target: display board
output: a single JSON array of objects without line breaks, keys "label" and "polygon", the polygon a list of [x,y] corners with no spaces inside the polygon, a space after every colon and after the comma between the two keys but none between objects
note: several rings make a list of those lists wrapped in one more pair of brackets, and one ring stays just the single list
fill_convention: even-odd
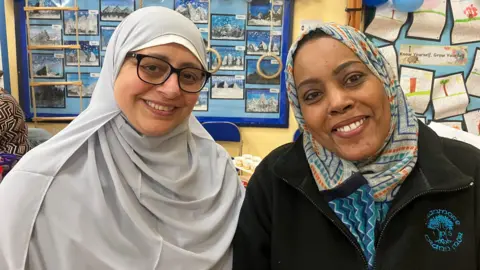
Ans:
[{"label": "display board", "polygon": [[[76,49],[69,48],[50,50],[31,50],[32,46],[59,45],[75,45],[77,38],[76,34],[75,11],[41,10],[29,11],[29,26],[25,23],[26,19],[23,3],[16,1],[16,10],[24,27],[18,27],[19,35],[19,62],[33,64],[30,76],[27,66],[23,64],[20,73],[21,102],[27,117],[31,119],[34,115],[34,99],[36,104],[36,116],[41,117],[56,117],[75,116],[79,114],[81,99],[83,110],[87,107],[99,76],[107,44],[115,28],[123,18],[138,8],[149,6],[161,6],[173,9],[191,19],[201,31],[206,43],[220,54],[222,64],[214,74],[200,94],[194,113],[200,121],[229,121],[241,126],[255,126],[288,127],[288,105],[283,72],[276,78],[266,79],[258,74],[257,67],[258,59],[267,52],[277,55],[285,62],[291,35],[291,0],[271,1],[265,0],[114,0],[78,0],[78,37],[80,48],[78,56]],[[75,5],[73,0],[28,0],[28,6],[39,7],[57,6],[68,7]],[[259,64],[264,74],[271,75],[279,69],[279,62],[268,56]],[[82,98],[80,98],[80,85],[43,85],[35,86],[33,91],[29,91],[30,85],[39,82],[59,82],[82,81]],[[217,68],[218,63],[215,54],[209,52],[208,59],[210,70]],[[77,71],[77,62],[80,62],[80,76]],[[31,92],[36,93],[33,99]],[[32,52],[29,60],[28,52]]]},{"label": "display board", "polygon": [[480,130],[480,18],[478,0],[425,0],[423,6],[415,12],[409,14],[395,10],[390,2],[377,8],[365,29],[365,33],[373,40],[393,67],[408,101],[420,119],[428,124],[432,121],[437,122],[478,135]]}]

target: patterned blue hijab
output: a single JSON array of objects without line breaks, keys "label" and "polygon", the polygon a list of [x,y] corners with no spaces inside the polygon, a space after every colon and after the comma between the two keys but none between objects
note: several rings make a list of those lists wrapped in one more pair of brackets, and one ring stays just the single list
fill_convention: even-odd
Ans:
[{"label": "patterned blue hijab", "polygon": [[[301,35],[291,47],[288,55],[285,72],[289,100],[300,128],[304,130],[304,148],[313,175],[320,190],[327,190],[335,188],[357,172],[361,173],[367,180],[374,193],[375,201],[391,201],[402,183],[412,170],[417,160],[418,124],[414,113],[408,105],[402,90],[390,66],[374,44],[368,40],[364,34],[352,27],[329,23],[309,29]],[[353,51],[358,57],[370,70],[376,76],[383,82],[385,92],[390,102],[391,118],[391,124],[389,133],[385,140],[383,147],[379,149],[377,156],[368,162],[358,163],[342,159],[331,152],[315,141],[307,127],[302,114],[299,103],[293,75],[293,56],[298,46],[298,42],[315,29],[320,29],[329,36],[341,42]]]}]

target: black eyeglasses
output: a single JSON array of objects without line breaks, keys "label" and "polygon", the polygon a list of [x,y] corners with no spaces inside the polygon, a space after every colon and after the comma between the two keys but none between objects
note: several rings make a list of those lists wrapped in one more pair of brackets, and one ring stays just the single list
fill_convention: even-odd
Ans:
[{"label": "black eyeglasses", "polygon": [[137,76],[144,82],[154,85],[160,85],[167,81],[172,73],[176,73],[178,78],[178,83],[181,90],[190,93],[196,93],[201,91],[212,74],[204,70],[191,67],[181,68],[179,69],[175,68],[169,63],[159,58],[147,55],[130,52],[127,53],[127,57],[134,57],[137,61]]}]

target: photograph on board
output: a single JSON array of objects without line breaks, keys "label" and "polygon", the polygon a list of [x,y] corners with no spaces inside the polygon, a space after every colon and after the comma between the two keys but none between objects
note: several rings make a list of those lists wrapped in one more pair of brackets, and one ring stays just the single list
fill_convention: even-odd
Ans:
[{"label": "photograph on board", "polygon": [[102,21],[121,21],[131,13],[135,10],[135,0],[100,0],[100,17]]},{"label": "photograph on board", "polygon": [[212,14],[211,29],[211,39],[216,40],[245,40],[245,18],[240,15],[232,15]]},{"label": "photograph on board", "polygon": [[29,45],[39,46],[50,45],[62,45],[62,25],[42,24],[31,24],[29,34]]},{"label": "photograph on board", "polygon": [[100,30],[101,36],[100,41],[101,39],[101,50],[104,51],[106,50],[109,42],[116,28],[117,27],[111,26],[101,26]]},{"label": "photograph on board", "polygon": [[[268,52],[268,45],[270,41],[270,31],[262,30],[248,30],[247,33],[247,54],[252,55],[260,55]],[[277,35],[274,33],[272,40],[271,48],[271,52],[279,55],[281,48],[281,38],[280,34]]]},{"label": "photograph on board", "polygon": [[[269,26],[272,22],[271,12],[271,8],[273,12],[273,26],[282,26],[283,8],[283,1],[280,1],[282,3],[275,5],[274,2],[273,9],[271,3],[270,5],[270,0],[253,0],[249,3],[248,10],[248,20],[247,24],[250,26]],[[278,3],[279,1],[273,1]]]},{"label": "photograph on board", "polygon": [[[98,36],[98,10],[78,10],[78,31],[79,35],[83,35]],[[75,11],[64,11],[64,27],[65,35],[76,35],[75,26],[76,25],[75,18]]]},{"label": "photograph on board", "polygon": [[33,78],[64,78],[64,57],[63,53],[32,53],[32,62]]},{"label": "photograph on board", "polygon": [[[220,55],[222,60],[222,64],[219,70],[235,70],[239,71],[244,70],[244,66],[245,48],[244,46],[212,46],[212,48],[216,50]],[[215,54],[211,53],[210,55],[211,57],[212,69],[216,68],[218,64],[217,58]]]},{"label": "photograph on board", "polygon": [[279,113],[279,89],[246,89],[246,113]]},{"label": "photograph on board", "polygon": [[[100,65],[98,41],[79,41],[80,47],[79,55],[80,55],[79,61],[81,66],[98,66]],[[65,49],[65,53],[66,63],[67,66],[77,66],[77,49]],[[77,41],[66,41],[64,45],[75,45]]]},{"label": "photograph on board", "polygon": [[[55,10],[37,10],[29,12],[29,18],[32,19],[40,19],[57,20],[61,19],[61,11]],[[29,0],[28,2],[28,6],[31,7],[57,7],[61,6],[61,2],[58,0],[59,1],[47,0]]]},{"label": "photograph on board", "polygon": [[194,107],[193,111],[208,111],[208,97],[209,93],[208,88],[204,88],[200,93],[197,101]]},{"label": "photograph on board", "polygon": [[[257,65],[258,59],[247,59],[247,71],[246,84],[271,84],[276,85],[280,84],[280,78],[281,74],[275,78],[271,79],[267,79],[261,76],[260,75],[257,70]],[[267,75],[271,75],[275,74],[278,70],[279,64],[276,60],[268,59],[263,59],[260,65],[262,72]]]},{"label": "photograph on board", "polygon": [[215,76],[212,76],[211,83],[212,87],[211,88],[211,99],[244,99],[244,85],[245,83],[244,76],[240,75],[219,75]]},{"label": "photograph on board", "polygon": [[207,23],[209,15],[208,12],[208,4],[209,4],[208,0],[175,0],[174,10],[188,18],[195,23]]},{"label": "photograph on board", "polygon": [[[46,85],[44,86],[38,86],[34,87],[35,99],[36,108],[64,108],[66,107],[65,85]],[[33,108],[33,98],[31,102]]]},{"label": "photograph on board", "polygon": [[67,97],[71,97],[73,98],[80,97],[80,90],[82,91],[82,97],[91,97],[92,95],[98,80],[99,74],[100,73],[82,73],[80,74],[81,76],[79,80],[78,76],[78,73],[67,73],[67,81],[82,81],[82,88],[81,90],[79,85],[68,85],[67,88]]}]

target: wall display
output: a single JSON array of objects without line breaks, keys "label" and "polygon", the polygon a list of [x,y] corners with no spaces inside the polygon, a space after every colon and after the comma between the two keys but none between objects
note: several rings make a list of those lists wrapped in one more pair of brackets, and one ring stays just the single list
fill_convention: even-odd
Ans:
[{"label": "wall display", "polygon": [[[99,51],[99,41],[79,41],[80,49],[81,47],[79,57],[81,66],[100,66]],[[66,63],[67,66],[77,66],[77,51],[74,49],[65,49],[65,53]],[[74,45],[77,43],[74,41],[65,41],[64,44],[67,45]]]},{"label": "wall display", "polygon": [[[200,31],[206,45],[220,54],[221,64],[218,71],[214,73],[201,92],[194,108],[194,113],[200,121],[229,121],[242,126],[288,127],[288,102],[283,71],[277,78],[267,79],[261,76],[256,67],[259,58],[270,51],[285,62],[291,37],[291,28],[292,0],[127,0],[77,0],[78,12],[78,55],[75,46],[77,44],[75,11],[30,11],[29,27],[16,27],[19,51],[19,61],[32,62],[32,70],[30,75],[29,67],[22,67],[19,84],[22,106],[27,117],[31,119],[35,112],[38,117],[75,117],[88,106],[104,62],[107,47],[116,28],[123,19],[136,9],[149,6],[163,6],[176,11],[194,22]],[[261,70],[267,76],[277,73],[280,65],[273,57],[265,57],[260,64]],[[73,6],[74,0],[29,0],[28,6]],[[35,82],[46,82],[52,85],[34,86],[36,107],[34,111],[30,88],[30,81]],[[210,71],[218,67],[217,55],[210,52],[207,59]],[[27,44],[29,45],[70,46],[65,48],[50,47],[46,49],[31,47],[31,59],[28,58]],[[25,2],[15,0],[16,10],[23,10]],[[24,12],[18,15],[18,21],[27,23]],[[27,42],[25,29],[29,29],[29,42]]]},{"label": "wall display", "polygon": [[[212,48],[218,51],[222,59],[222,64],[219,70],[245,70],[245,46],[212,46]],[[216,55],[211,53],[211,59],[210,63],[212,63],[212,69],[216,68],[217,63]]]},{"label": "wall display", "polygon": [[[271,34],[269,31],[259,30],[252,31],[247,31],[247,54],[254,55],[260,55],[265,54],[268,50],[270,35]],[[272,53],[279,54],[281,50],[281,33],[277,32],[273,32],[272,43],[270,46]]]},{"label": "wall display", "polygon": [[67,73],[67,81],[82,81],[82,89],[80,89],[80,86],[74,85],[68,85],[67,88],[67,97],[80,97],[80,90],[81,92],[83,97],[91,97],[94,90],[100,74],[98,73],[82,73],[80,74],[80,78],[78,77],[78,73]]},{"label": "wall display", "polygon": [[64,56],[63,52],[61,53],[32,53],[32,58],[33,78],[64,78]]},{"label": "wall display", "polygon": [[[108,45],[110,39],[116,27],[108,26],[101,26],[100,30],[101,36],[101,50],[104,51],[105,51]],[[102,62],[103,64],[103,61]]]},{"label": "wall display", "polygon": [[245,40],[245,15],[232,15],[212,14],[211,20],[212,18],[211,26],[212,24],[211,35],[211,39],[230,40]]},{"label": "wall display", "polygon": [[[38,86],[34,87],[35,98],[36,108],[66,108],[66,104],[65,85],[48,85],[46,86]],[[33,108],[33,99],[31,102]]]},{"label": "wall display", "polygon": [[[29,15],[31,19],[61,19],[61,11],[55,10],[38,10],[36,11],[31,11]],[[38,7],[57,7],[61,5],[60,1],[48,0],[29,0],[28,3],[29,6]]]},{"label": "wall display", "polygon": [[[98,10],[78,10],[78,31],[79,35],[85,35],[98,36]],[[64,15],[63,17],[64,23],[64,27],[65,35],[76,35],[75,26],[76,28],[75,17],[75,11],[64,11]]]},{"label": "wall display", "polygon": [[30,41],[30,45],[36,45],[40,46],[47,45],[62,45],[62,25],[58,24],[31,24],[30,27],[29,37]]},{"label": "wall display", "polygon": [[246,112],[257,113],[278,113],[278,99],[279,89],[247,89],[246,108]]},{"label": "wall display", "polygon": [[127,16],[134,11],[135,7],[135,0],[100,0],[100,16],[102,21],[121,21]]},{"label": "wall display", "polygon": [[191,20],[195,23],[207,23],[209,18],[210,14],[208,14],[208,8],[209,2],[205,0],[175,0],[175,10]]},{"label": "wall display", "polygon": [[[479,135],[480,117],[480,20],[477,16],[480,2],[475,0],[427,0],[417,11],[403,16],[411,15],[401,25],[392,24],[381,32],[367,30],[372,27],[376,30],[375,22],[381,17],[385,20],[386,10],[391,9],[391,5],[387,3],[372,11],[376,14],[367,20],[366,33],[379,48],[392,67],[398,72],[401,86],[409,103],[416,113],[419,119],[427,124],[434,122],[460,129]],[[394,38],[392,32],[397,33]]]},{"label": "wall display", "polygon": [[392,42],[398,38],[400,30],[405,23],[408,17],[408,13],[398,11],[393,7],[393,3],[390,1],[376,8],[375,16],[373,20],[366,29],[365,32],[370,35],[383,40]]}]

